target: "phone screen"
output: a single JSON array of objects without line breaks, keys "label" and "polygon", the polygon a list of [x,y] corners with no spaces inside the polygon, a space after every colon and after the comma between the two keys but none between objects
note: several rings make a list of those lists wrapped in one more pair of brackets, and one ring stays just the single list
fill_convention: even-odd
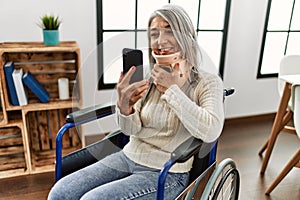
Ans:
[{"label": "phone screen", "polygon": [[140,81],[143,80],[143,54],[141,50],[136,49],[124,48],[122,52],[123,58],[123,73],[126,74],[132,66],[136,66],[136,70],[132,77],[131,76],[130,84],[134,82]]}]

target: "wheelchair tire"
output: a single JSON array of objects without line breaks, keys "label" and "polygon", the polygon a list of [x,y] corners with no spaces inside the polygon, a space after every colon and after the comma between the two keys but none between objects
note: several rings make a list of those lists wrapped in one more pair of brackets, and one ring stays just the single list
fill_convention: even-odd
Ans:
[{"label": "wheelchair tire", "polygon": [[233,160],[229,158],[226,158],[217,166],[209,180],[205,188],[201,197],[201,200],[210,200],[208,199],[214,200],[218,199],[231,200],[237,200],[239,195],[239,191],[240,181],[239,173]]}]

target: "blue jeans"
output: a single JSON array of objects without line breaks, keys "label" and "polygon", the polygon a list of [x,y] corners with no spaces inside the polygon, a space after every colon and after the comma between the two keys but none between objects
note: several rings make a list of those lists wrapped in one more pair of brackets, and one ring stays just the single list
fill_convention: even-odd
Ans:
[{"label": "blue jeans", "polygon": [[[107,199],[111,200],[120,199],[125,200],[129,199],[148,200],[156,199],[157,183],[160,170],[149,168],[135,163],[125,156],[122,150],[101,160],[96,163],[67,176],[59,180],[50,191],[48,198],[50,200],[56,200],[61,199],[66,200],[73,199],[71,200],[80,199],[101,199],[105,200]],[[169,173],[166,180],[165,187],[165,194],[164,192],[165,199],[174,200],[184,189],[188,184],[189,173]]]}]

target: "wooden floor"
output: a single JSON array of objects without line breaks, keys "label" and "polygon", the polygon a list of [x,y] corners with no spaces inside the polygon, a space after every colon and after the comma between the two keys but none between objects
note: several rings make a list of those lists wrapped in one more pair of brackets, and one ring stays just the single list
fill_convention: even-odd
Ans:
[{"label": "wooden floor", "polygon": [[[300,169],[293,169],[271,194],[271,196],[267,196],[263,193],[296,150],[300,145],[299,140],[296,136],[282,133],[279,137],[269,163],[268,167],[264,176],[260,176],[260,170],[262,159],[257,155],[258,150],[267,138],[272,127],[273,115],[249,118],[242,119],[228,120],[225,124],[224,130],[220,138],[219,142],[217,160],[219,162],[225,158],[229,157],[235,160],[241,176],[240,200],[279,200],[283,199],[294,200],[300,200]],[[54,181],[54,173],[46,173],[42,174],[9,178],[0,180],[0,199],[20,199],[24,200],[29,199],[46,199],[48,193]],[[87,137],[87,143],[92,142],[99,137]]]}]

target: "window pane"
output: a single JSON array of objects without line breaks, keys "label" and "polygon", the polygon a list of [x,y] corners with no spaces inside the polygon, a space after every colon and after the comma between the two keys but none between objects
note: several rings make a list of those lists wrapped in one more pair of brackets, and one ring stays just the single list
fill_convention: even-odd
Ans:
[{"label": "window pane", "polygon": [[300,33],[298,32],[294,33],[290,33],[289,36],[288,45],[286,54],[298,54],[299,56],[300,52]]},{"label": "window pane", "polygon": [[[138,4],[137,21],[137,25],[138,29],[146,29],[148,25],[148,20],[153,11],[159,8],[168,3],[168,1],[166,0],[150,0],[152,1],[146,0],[138,0]],[[133,0],[132,2],[134,2]]]},{"label": "window pane", "polygon": [[226,0],[201,0],[200,16],[199,27],[201,29],[216,29],[220,30],[223,29],[224,24],[225,8],[226,4]]},{"label": "window pane", "polygon": [[300,0],[296,1],[295,3],[293,15],[291,26],[291,30],[300,30]]},{"label": "window pane", "polygon": [[286,44],[287,33],[282,32],[280,33],[267,33],[264,51],[263,60],[261,68],[261,74],[263,74],[278,73],[280,60],[284,55],[285,44]]},{"label": "window pane", "polygon": [[138,32],[137,33],[137,48],[142,49],[148,48],[149,46],[147,31],[140,31]]},{"label": "window pane", "polygon": [[272,2],[269,19],[268,26],[268,30],[288,30],[291,14],[293,2],[293,0],[284,0],[284,2],[281,0],[272,0]]},{"label": "window pane", "polygon": [[149,62],[149,56],[148,58],[149,50],[149,45],[148,41],[147,32],[145,31],[141,32],[138,32],[137,35],[137,48],[143,51],[143,61],[144,65],[148,64]]},{"label": "window pane", "polygon": [[222,36],[223,36],[222,32],[199,32],[198,37],[198,42],[201,47],[205,50],[214,63],[218,69],[219,72],[220,58],[221,48],[222,40]]},{"label": "window pane", "polygon": [[116,83],[122,70],[122,49],[126,47],[127,48],[134,48],[135,44],[135,36],[134,32],[117,32],[115,33],[104,33],[103,36],[104,40],[103,45],[103,54],[104,78],[104,83]]},{"label": "window pane", "polygon": [[135,1],[129,0],[103,0],[103,29],[134,29],[135,25]]},{"label": "window pane", "polygon": [[186,10],[190,17],[195,28],[196,30],[197,26],[198,13],[199,1],[199,0],[171,0],[172,5],[173,4],[176,4],[181,6]]},{"label": "window pane", "polygon": [[120,73],[122,69],[122,57],[120,56],[118,57],[106,66],[105,67],[104,71],[104,75],[103,79],[105,84],[112,84],[117,83],[118,79],[119,79]]}]

